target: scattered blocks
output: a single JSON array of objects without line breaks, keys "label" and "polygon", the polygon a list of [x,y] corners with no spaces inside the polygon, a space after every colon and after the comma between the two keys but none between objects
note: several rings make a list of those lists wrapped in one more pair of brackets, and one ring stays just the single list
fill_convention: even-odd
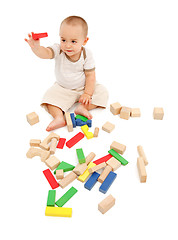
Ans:
[{"label": "scattered blocks", "polygon": [[30,142],[30,146],[33,147],[39,147],[39,146],[41,142],[41,140],[37,139],[31,139]]},{"label": "scattered blocks", "polygon": [[52,138],[50,148],[50,154],[54,154],[56,150],[57,142],[58,140],[56,138]]},{"label": "scattered blocks", "polygon": [[56,170],[63,169],[64,172],[71,171],[75,168],[74,166],[70,164],[63,161],[59,164],[59,165],[54,172],[54,174],[56,174]]},{"label": "scattered blocks", "polygon": [[64,173],[63,169],[60,169],[56,170],[56,178],[57,180],[65,178],[64,177]]},{"label": "scattered blocks", "polygon": [[60,136],[53,132],[52,132],[40,143],[40,147],[45,150],[49,150],[50,148],[48,144],[50,143],[53,138],[57,138],[55,139],[59,140]]},{"label": "scattered blocks", "polygon": [[61,207],[67,202],[76,194],[78,190],[73,187],[72,187],[58,200],[57,200],[55,204],[59,207]]},{"label": "scattered blocks", "polygon": [[44,174],[52,189],[54,189],[58,187],[59,187],[59,185],[54,177],[49,169],[47,169],[43,171],[43,175]]},{"label": "scattered blocks", "polygon": [[89,129],[88,125],[85,125],[81,127],[82,130],[84,134],[87,138],[88,139],[94,138],[93,137],[93,133],[88,131]]},{"label": "scattered blocks", "polygon": [[71,172],[60,181],[59,182],[60,187],[61,185],[61,188],[64,188],[72,182],[77,178],[77,175],[73,172]]},{"label": "scattered blocks", "polygon": [[90,175],[89,170],[90,168],[96,165],[97,164],[95,164],[92,162],[90,162],[87,169],[86,170],[83,174],[78,177],[78,179],[79,181],[84,182],[88,177]]},{"label": "scattered blocks", "polygon": [[98,137],[99,129],[98,127],[95,127],[94,133],[94,137]]},{"label": "scattered blocks", "polygon": [[114,150],[112,149],[108,151],[112,156],[122,163],[123,166],[124,164],[124,166],[128,164],[128,161],[125,159]]},{"label": "scattered blocks", "polygon": [[52,170],[53,170],[58,167],[59,163],[60,165],[60,161],[57,157],[53,156],[50,156],[45,162],[46,165]]},{"label": "scattered blocks", "polygon": [[85,163],[85,157],[83,151],[83,150],[81,147],[80,149],[76,149],[76,153],[77,153],[78,160],[80,164]]},{"label": "scattered blocks", "polygon": [[65,115],[67,126],[68,132],[72,132],[73,130],[73,126],[70,114],[69,112],[66,112]]},{"label": "scattered blocks", "polygon": [[142,157],[138,157],[137,160],[137,166],[139,174],[140,180],[141,184],[142,183],[146,182],[147,178],[147,175],[145,165]]},{"label": "scattered blocks", "polygon": [[115,205],[115,198],[111,195],[110,195],[107,197],[102,201],[98,204],[98,210],[103,214],[104,214]]},{"label": "scattered blocks", "polygon": [[121,106],[120,103],[116,102],[117,103],[110,104],[110,110],[113,115],[115,115],[119,114],[121,110]]},{"label": "scattered blocks", "polygon": [[26,115],[28,123],[31,125],[33,125],[39,122],[39,117],[35,112],[31,112],[33,113],[30,113]]},{"label": "scattered blocks", "polygon": [[131,111],[131,117],[140,117],[141,115],[140,108],[132,108]]},{"label": "scattered blocks", "polygon": [[113,155],[109,154],[105,156],[94,161],[93,163],[95,163],[97,165],[103,162],[107,162],[112,156]]},{"label": "scattered blocks", "polygon": [[66,139],[64,138],[60,138],[58,144],[57,143],[57,148],[62,149],[63,149]]},{"label": "scattered blocks", "polygon": [[147,159],[142,146],[140,145],[138,146],[137,147],[138,153],[140,157],[142,157],[145,165],[149,164],[148,163]]},{"label": "scattered blocks", "polygon": [[93,188],[97,181],[100,175],[99,173],[95,172],[93,172],[93,173],[84,185],[85,188],[89,190],[91,190]]},{"label": "scattered blocks", "polygon": [[75,118],[74,113],[70,113],[71,121],[72,119],[73,128],[77,127],[76,126],[76,122]]},{"label": "scattered blocks", "polygon": [[45,214],[45,216],[49,216],[62,217],[72,217],[72,208],[56,207],[46,207]]},{"label": "scattered blocks", "polygon": [[157,120],[162,120],[164,116],[164,112],[163,108],[161,108],[155,107],[153,113],[153,118]]},{"label": "scattered blocks", "polygon": [[49,190],[48,192],[47,205],[47,206],[51,206],[54,207],[55,206],[55,202],[56,190]]},{"label": "scattered blocks", "polygon": [[110,149],[113,149],[120,154],[123,154],[125,152],[126,148],[126,146],[115,141],[114,140],[110,146]]},{"label": "scattered blocks", "polygon": [[104,181],[101,185],[99,189],[99,191],[105,194],[108,190],[117,176],[117,174],[111,171],[108,175]]},{"label": "scattered blocks", "polygon": [[26,155],[28,158],[32,158],[36,156],[40,156],[42,162],[43,162],[47,159],[49,158],[50,154],[50,152],[49,151],[38,148],[31,147],[28,151]]},{"label": "scattered blocks", "polygon": [[120,118],[127,120],[130,118],[131,109],[127,107],[122,107],[120,113]]},{"label": "scattered blocks", "polygon": [[105,167],[106,167],[106,163],[104,162],[100,164],[93,167],[89,169],[89,173],[91,173],[96,172],[96,171],[101,169]]},{"label": "scattered blocks", "polygon": [[67,140],[66,145],[69,149],[70,148],[80,141],[80,140],[84,138],[84,134],[81,132],[80,132],[77,134],[72,138],[68,141]]},{"label": "scattered blocks", "polygon": [[115,125],[109,122],[107,122],[102,126],[102,130],[103,130],[109,133],[112,132],[115,127]]}]

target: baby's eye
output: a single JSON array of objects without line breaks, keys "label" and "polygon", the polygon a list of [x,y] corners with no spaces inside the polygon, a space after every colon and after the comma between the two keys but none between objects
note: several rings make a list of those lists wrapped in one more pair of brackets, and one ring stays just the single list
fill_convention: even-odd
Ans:
[{"label": "baby's eye", "polygon": [[62,42],[65,42],[67,40],[62,39]]},{"label": "baby's eye", "polygon": [[74,41],[73,39],[72,43],[76,43],[75,39]]}]

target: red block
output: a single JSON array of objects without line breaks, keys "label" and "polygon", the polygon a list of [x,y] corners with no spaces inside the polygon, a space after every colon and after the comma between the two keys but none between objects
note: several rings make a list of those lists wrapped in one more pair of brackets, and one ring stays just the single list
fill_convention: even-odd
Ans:
[{"label": "red block", "polygon": [[58,144],[57,143],[57,148],[63,149],[66,139],[64,138],[60,138]]},{"label": "red block", "polygon": [[54,189],[58,187],[59,187],[59,185],[53,175],[49,169],[47,169],[43,171],[43,175],[44,174],[52,189]]},{"label": "red block", "polygon": [[47,32],[43,33],[36,33],[36,34],[32,32],[32,38],[35,40],[39,40],[39,38],[41,38],[48,37],[48,36]]},{"label": "red block", "polygon": [[81,132],[80,132],[77,134],[72,138],[68,141],[67,140],[66,145],[69,149],[70,148],[80,141],[80,140],[84,138],[84,134]]},{"label": "red block", "polygon": [[110,154],[107,155],[101,158],[94,161],[93,163],[95,163],[97,165],[104,162],[106,162],[113,156]]}]

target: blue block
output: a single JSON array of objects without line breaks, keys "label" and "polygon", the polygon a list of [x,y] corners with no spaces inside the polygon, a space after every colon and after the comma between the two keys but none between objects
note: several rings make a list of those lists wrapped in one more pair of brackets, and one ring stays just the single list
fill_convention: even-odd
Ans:
[{"label": "blue block", "polygon": [[106,178],[102,184],[99,189],[99,191],[105,194],[108,190],[109,188],[110,187],[117,176],[117,174],[111,171]]},{"label": "blue block", "polygon": [[85,188],[89,190],[91,190],[96,183],[98,178],[99,178],[100,174],[96,172],[94,172],[87,181],[84,185]]},{"label": "blue block", "polygon": [[87,123],[88,127],[92,127],[92,120],[87,120],[86,125]]},{"label": "blue block", "polygon": [[80,119],[76,119],[75,122],[76,120],[76,126],[81,126],[86,125],[86,122],[84,122]]},{"label": "blue block", "polygon": [[74,129],[76,126],[76,122],[75,118],[74,113],[70,113],[71,118]]}]

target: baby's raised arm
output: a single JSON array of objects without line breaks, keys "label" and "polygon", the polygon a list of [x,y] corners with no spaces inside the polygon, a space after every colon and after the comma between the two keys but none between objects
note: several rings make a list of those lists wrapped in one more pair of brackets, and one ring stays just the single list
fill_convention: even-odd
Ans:
[{"label": "baby's raised arm", "polygon": [[24,38],[26,39],[25,40],[29,45],[34,53],[34,54],[40,58],[45,59],[49,59],[53,58],[53,51],[49,48],[45,48],[47,47],[40,46],[40,40],[35,40],[33,39],[31,34],[28,34],[29,39]]}]

